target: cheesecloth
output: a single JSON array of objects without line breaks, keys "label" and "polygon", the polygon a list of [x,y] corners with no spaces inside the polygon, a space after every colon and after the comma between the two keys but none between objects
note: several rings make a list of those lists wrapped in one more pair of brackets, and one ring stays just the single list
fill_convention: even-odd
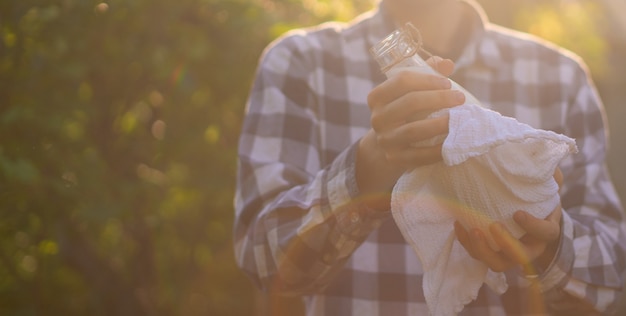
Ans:
[{"label": "cheesecloth", "polygon": [[[466,229],[476,227],[480,228],[488,235],[488,225],[494,221],[501,221],[516,239],[526,233],[512,220],[512,214],[518,210],[524,210],[539,218],[545,218],[559,204],[558,185],[553,177],[557,164],[569,154],[577,152],[575,140],[550,131],[536,129],[493,111],[473,104],[466,104],[438,112],[430,116],[437,116],[449,113],[449,132],[442,144],[443,162],[418,168],[404,174],[393,188],[391,205],[393,217],[403,236],[415,251],[423,266],[423,289],[431,316],[455,315],[474,299],[483,282],[499,294],[506,292],[507,282],[503,273],[494,273],[485,264],[472,258],[455,237],[453,222],[457,219]],[[496,243],[487,235],[489,246],[497,250]]]}]

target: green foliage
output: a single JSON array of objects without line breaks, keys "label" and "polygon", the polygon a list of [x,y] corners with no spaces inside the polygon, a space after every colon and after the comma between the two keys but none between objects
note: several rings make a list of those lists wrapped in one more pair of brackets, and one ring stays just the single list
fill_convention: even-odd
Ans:
[{"label": "green foliage", "polygon": [[608,75],[608,62],[607,57],[610,53],[611,44],[607,40],[611,38],[610,32],[618,30],[610,30],[606,12],[601,2],[590,0],[578,0],[574,1],[552,0],[505,1],[497,0],[478,0],[484,6],[491,21],[498,24],[533,34],[570,50],[581,56],[589,66],[594,76],[600,80]]},{"label": "green foliage", "polygon": [[0,260],[0,315],[250,315],[254,307],[252,286],[234,264],[231,239],[232,209],[237,140],[245,101],[259,55],[267,43],[287,29],[331,19],[348,19],[368,4],[342,1],[337,12],[334,1],[301,1],[131,0],[92,1],[66,0],[47,1],[18,0],[0,2]]},{"label": "green foliage", "polygon": [[608,43],[603,37],[603,32],[606,27],[606,21],[598,1],[589,1],[563,2],[556,6],[545,3],[530,5],[518,14],[515,25],[517,29],[522,29],[546,39],[577,53],[585,60],[596,76],[604,75],[608,69],[607,58]]}]

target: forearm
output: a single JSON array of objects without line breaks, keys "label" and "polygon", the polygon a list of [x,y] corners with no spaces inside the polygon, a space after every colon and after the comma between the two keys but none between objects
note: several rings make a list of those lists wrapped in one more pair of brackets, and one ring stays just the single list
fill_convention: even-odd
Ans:
[{"label": "forearm", "polygon": [[[545,273],[542,280],[546,294],[547,304],[556,314],[591,309],[600,312],[610,312],[615,306],[622,290],[622,273],[626,267],[624,256],[626,252],[626,226],[622,217],[621,207],[618,201],[611,198],[615,193],[605,176],[600,176],[596,181],[602,181],[602,185],[595,184],[588,187],[603,187],[604,191],[587,192],[584,197],[590,201],[604,201],[599,204],[589,202],[581,206],[569,206],[564,214],[563,229],[563,235],[559,251],[551,267]],[[563,197],[566,201],[574,199],[573,192]]]},{"label": "forearm", "polygon": [[[252,198],[250,192],[245,192],[246,182],[260,183],[287,174],[284,170],[264,179],[250,179],[242,181],[238,196],[247,197],[247,201],[240,200],[235,227],[235,246],[238,263],[262,288],[276,290],[286,294],[297,294],[317,292],[328,284],[334,274],[342,268],[346,260],[372,230],[378,227],[387,214],[370,209],[359,197],[354,178],[354,148],[352,147],[336,158],[329,167],[319,172],[312,178],[297,185],[284,183],[284,189],[277,188],[275,196]],[[252,169],[262,168],[260,165]]]}]

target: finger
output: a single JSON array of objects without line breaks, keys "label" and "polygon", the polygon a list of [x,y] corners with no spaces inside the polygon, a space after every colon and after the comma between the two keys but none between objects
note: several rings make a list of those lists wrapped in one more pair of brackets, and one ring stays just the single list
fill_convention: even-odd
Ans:
[{"label": "finger", "polygon": [[457,239],[466,250],[473,258],[477,259],[470,238],[468,231],[457,221],[455,221],[454,226],[454,228]]},{"label": "finger", "polygon": [[449,119],[447,115],[443,116],[409,123],[383,133],[378,135],[377,140],[380,146],[386,149],[399,148],[399,149],[408,147],[415,143],[422,141],[427,140],[439,135],[443,135],[448,133],[448,129]]},{"label": "finger", "polygon": [[455,222],[454,228],[458,240],[473,258],[483,262],[492,270],[496,272],[501,272],[506,270],[513,266],[514,263],[506,259],[500,254],[492,250],[489,246],[484,236],[480,230],[476,229],[472,231],[472,235],[470,238],[470,233],[462,227],[461,223]]},{"label": "finger", "polygon": [[561,207],[559,204],[546,219],[539,219],[524,211],[518,211],[514,213],[513,217],[516,223],[528,233],[531,236],[536,239],[547,242],[551,242],[559,239],[560,231]]},{"label": "finger", "polygon": [[408,147],[405,149],[385,152],[387,161],[393,164],[399,165],[405,168],[409,169],[421,166],[429,165],[437,162],[442,161],[442,146],[440,143],[439,145],[427,147]]},{"label": "finger", "polygon": [[479,260],[478,256],[474,250],[473,247],[472,241],[468,231],[457,221],[455,221],[454,226],[455,234],[457,238],[461,244],[472,257]]},{"label": "finger", "polygon": [[368,95],[368,105],[372,108],[383,106],[412,91],[429,90],[443,90],[451,88],[451,83],[449,79],[443,76],[408,70],[399,72],[370,91]]},{"label": "finger", "polygon": [[562,188],[563,180],[563,175],[560,169],[560,168],[557,167],[554,174],[554,178],[558,185],[560,191],[561,186]]},{"label": "finger", "polygon": [[427,63],[434,69],[438,72],[447,77],[449,77],[453,72],[455,65],[453,61],[449,59],[444,59],[438,56],[433,56],[427,60]]},{"label": "finger", "polygon": [[464,227],[457,221],[456,222],[455,220],[454,225],[455,234],[460,243],[467,249],[469,245],[470,246],[471,246],[468,234]]},{"label": "finger", "polygon": [[501,254],[495,251],[489,247],[487,240],[483,233],[478,229],[472,229],[469,234],[472,247],[474,253],[473,257],[485,263],[489,268],[495,272],[502,272],[507,270],[515,264],[509,260]]},{"label": "finger", "polygon": [[462,104],[465,100],[465,96],[462,92],[455,90],[430,90],[428,91],[412,91],[405,94],[392,101],[386,105],[372,110],[371,124],[374,129],[379,132],[395,127],[399,124],[409,121],[413,121],[421,117],[423,118],[431,113],[444,108],[448,108]]},{"label": "finger", "polygon": [[505,254],[508,259],[519,264],[525,265],[532,261],[531,257],[526,250],[524,244],[512,236],[506,228],[500,223],[497,222],[490,225],[489,229],[496,243],[499,247],[501,252]]},{"label": "finger", "polygon": [[461,91],[448,89],[446,90],[438,90],[416,91],[410,92],[397,100],[405,104],[410,104],[413,112],[419,111],[424,112],[433,112],[444,108],[448,108],[463,104],[465,101],[465,96]]}]

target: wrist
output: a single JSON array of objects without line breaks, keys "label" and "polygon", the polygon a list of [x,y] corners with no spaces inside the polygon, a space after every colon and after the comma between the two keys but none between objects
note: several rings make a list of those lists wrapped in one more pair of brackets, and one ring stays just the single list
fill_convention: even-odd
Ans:
[{"label": "wrist", "polygon": [[375,131],[371,130],[359,141],[356,160],[356,176],[357,185],[361,194],[365,194],[386,192],[390,192],[404,170],[390,164],[387,160],[384,152],[377,146],[376,136]]},{"label": "wrist", "polygon": [[553,261],[558,249],[559,243],[558,239],[548,244],[546,248],[542,254],[538,258],[534,260],[534,265],[541,271],[547,270],[550,265]]},{"label": "wrist", "polygon": [[560,238],[549,243],[541,254],[536,258],[532,261],[526,265],[522,267],[523,273],[525,278],[530,279],[537,278],[550,268],[554,260],[557,255],[560,243]]}]

